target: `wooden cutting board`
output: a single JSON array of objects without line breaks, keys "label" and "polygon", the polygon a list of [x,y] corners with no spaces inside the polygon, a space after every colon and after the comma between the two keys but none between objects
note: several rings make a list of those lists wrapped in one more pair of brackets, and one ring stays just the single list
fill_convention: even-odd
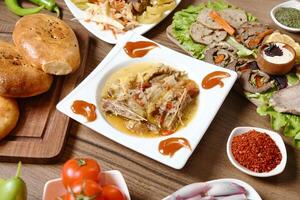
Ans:
[{"label": "wooden cutting board", "polygon": [[[34,97],[18,99],[18,103],[20,108],[20,117],[17,125],[15,128],[7,137],[0,141],[0,161],[15,162],[22,161],[28,163],[48,163],[55,162],[59,157],[63,149],[66,139],[70,122],[69,118],[56,110],[56,104],[72,90],[81,79],[83,75],[88,51],[89,40],[89,36],[88,32],[82,29],[76,28],[74,29],[79,42],[81,57],[81,67],[73,74],[59,77],[55,77],[51,89],[46,93]],[[10,25],[0,24],[0,39],[5,41],[12,42],[12,32],[14,27]]]}]

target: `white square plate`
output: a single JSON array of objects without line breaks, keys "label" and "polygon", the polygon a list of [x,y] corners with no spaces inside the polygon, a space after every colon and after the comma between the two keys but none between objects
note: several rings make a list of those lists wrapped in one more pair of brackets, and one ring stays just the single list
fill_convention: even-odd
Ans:
[{"label": "white square plate", "polygon": [[[91,22],[87,22],[84,20],[85,12],[77,7],[71,0],[64,0],[67,6],[75,18],[90,32],[98,38],[108,43],[112,44],[116,44],[120,38],[121,38],[125,35],[123,34],[117,34],[115,37],[112,32],[107,30],[106,31],[102,30],[100,30],[96,23]],[[131,30],[141,35],[145,33],[151,29],[155,26],[171,13],[173,11],[166,11],[164,16],[159,22],[152,24],[142,24]],[[178,6],[178,4],[183,0],[176,0],[176,6]]]},{"label": "white square plate", "polygon": [[[77,121],[99,133],[127,147],[164,164],[177,169],[181,169],[185,164],[209,126],[237,78],[237,74],[233,71],[226,69],[198,60],[177,52],[161,45],[157,48],[155,48],[142,58],[131,58],[124,52],[123,48],[127,41],[150,41],[150,40],[133,32],[128,32],[116,45],[105,58],[85,80],[57,105],[57,109]],[[187,72],[189,78],[195,81],[200,87],[199,101],[196,114],[186,127],[182,128],[173,134],[168,136],[153,138],[148,138],[138,137],[120,132],[109,124],[102,115],[101,111],[97,109],[97,119],[92,122],[86,122],[85,118],[72,112],[71,107],[72,103],[76,100],[83,100],[98,106],[98,99],[101,88],[104,84],[107,78],[113,72],[122,67],[134,62],[146,62],[144,61],[155,62],[161,62],[169,65],[179,70],[183,70]],[[192,150],[184,148],[180,149],[173,157],[164,156],[158,150],[159,141],[170,137],[185,137],[190,143]],[[202,79],[208,74],[214,71],[223,71],[228,72],[231,76],[223,80],[224,85],[223,89],[218,86],[208,90],[203,89],[201,86]]]}]

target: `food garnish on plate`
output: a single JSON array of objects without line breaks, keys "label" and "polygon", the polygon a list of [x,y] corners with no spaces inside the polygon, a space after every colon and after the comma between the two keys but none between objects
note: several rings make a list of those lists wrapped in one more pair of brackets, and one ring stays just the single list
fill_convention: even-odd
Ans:
[{"label": "food garnish on plate", "polygon": [[101,110],[109,123],[123,132],[129,133],[141,136],[160,136],[173,134],[177,130],[188,123],[197,107],[197,97],[199,93],[199,87],[193,80],[189,79],[187,74],[183,71],[179,71],[167,65],[159,63],[153,63],[143,62],[129,65],[120,69],[112,74],[106,81],[102,91],[102,95],[100,99]]},{"label": "food garnish on plate", "polygon": [[178,137],[173,137],[160,141],[159,146],[159,152],[164,155],[172,157],[177,151],[184,147],[189,149],[192,150],[192,149],[189,142],[186,138]]},{"label": "food garnish on plate", "polygon": [[133,42],[127,42],[124,47],[123,49],[127,54],[128,55],[133,58],[144,57],[148,52],[157,47],[158,47],[158,45],[152,42],[148,41],[137,41]]},{"label": "food garnish on plate", "polygon": [[173,10],[176,6],[175,0],[71,0],[80,9],[84,10],[85,14],[84,18],[86,22],[96,23],[100,30],[110,30],[114,35],[126,32],[127,31],[133,29],[141,24],[151,24],[159,22],[165,15],[165,12]]},{"label": "food garnish on plate", "polygon": [[[300,105],[300,95],[293,95],[294,99],[284,102],[277,103],[281,108],[274,106],[274,100],[270,101],[273,94],[280,92],[280,96],[287,95],[291,89],[294,91],[297,87],[289,89],[292,85],[299,84],[300,68],[297,64],[300,60],[300,45],[287,35],[275,31],[267,25],[260,23],[256,17],[241,9],[220,0],[216,0],[189,7],[175,13],[172,24],[168,27],[167,32],[168,38],[194,57],[219,66],[236,71],[238,73],[241,87],[246,97],[258,107],[257,112],[261,115],[267,115],[271,117],[271,124],[273,129],[277,130],[283,129],[283,133],[288,136],[294,137],[295,144],[300,147],[300,116],[295,111]],[[281,51],[284,55],[278,55]],[[258,50],[264,47],[262,51]]]}]

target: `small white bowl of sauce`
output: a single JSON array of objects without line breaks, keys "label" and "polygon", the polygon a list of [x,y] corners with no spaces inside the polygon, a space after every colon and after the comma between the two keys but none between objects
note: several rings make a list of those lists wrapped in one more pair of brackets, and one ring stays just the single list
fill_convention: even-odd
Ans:
[{"label": "small white bowl of sauce", "polygon": [[292,0],[284,2],[280,4],[279,4],[273,8],[270,12],[270,15],[275,24],[284,29],[290,32],[300,32],[300,28],[295,28],[287,26],[281,23],[276,19],[275,14],[280,8],[292,8],[300,10],[300,2],[296,0]]},{"label": "small white bowl of sauce", "polygon": [[[245,173],[252,176],[259,177],[268,177],[277,175],[283,172],[285,168],[287,160],[287,154],[285,145],[280,135],[277,133],[270,130],[254,127],[238,127],[233,129],[228,139],[227,144],[227,155],[230,161],[236,168]],[[261,149],[271,148],[277,150],[273,152],[280,151],[276,154],[277,156],[270,158],[270,153],[273,150],[267,151]],[[254,153],[252,149],[257,143],[258,145],[255,154],[257,153],[258,158],[256,157],[251,160]],[[274,159],[279,156],[280,153],[281,159],[274,165]],[[241,142],[240,147],[236,149],[237,142]],[[245,157],[241,158],[237,158],[237,154],[238,154]],[[260,139],[265,138],[264,142],[260,141],[255,141]],[[245,159],[244,163],[239,163],[243,159]],[[263,165],[265,169],[259,170]],[[274,142],[278,149],[274,148]],[[249,143],[245,143],[245,141],[249,141]],[[258,133],[262,134],[264,135],[258,135]],[[251,140],[253,142],[251,145]],[[244,134],[248,134],[247,136]],[[267,158],[263,158],[267,156]],[[252,144],[255,143],[255,145]]]}]

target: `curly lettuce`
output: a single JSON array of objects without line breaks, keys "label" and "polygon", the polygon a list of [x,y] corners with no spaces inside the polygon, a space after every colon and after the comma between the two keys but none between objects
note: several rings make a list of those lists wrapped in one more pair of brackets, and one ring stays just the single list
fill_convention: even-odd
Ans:
[{"label": "curly lettuce", "polygon": [[273,107],[268,105],[264,105],[257,108],[257,110],[258,114],[262,116],[269,116],[271,121],[271,125],[274,130],[278,131],[282,129],[285,136],[292,137],[294,137],[294,140],[295,146],[300,147],[300,118],[299,116],[290,114],[276,112]]},{"label": "curly lettuce", "polygon": [[[176,12],[173,18],[172,27],[172,34],[181,45],[184,49],[192,53],[192,54],[195,58],[202,59],[204,58],[204,51],[206,47],[206,45],[195,43],[190,36],[189,31],[191,24],[196,21],[198,14],[205,8],[209,8],[213,9],[217,11],[233,7],[235,7],[227,3],[222,0],[218,0],[216,1],[209,1],[205,4],[206,3],[202,3],[196,6],[191,5],[187,8],[180,11]],[[247,13],[247,17],[248,21],[255,21],[258,19],[249,13]]]}]

